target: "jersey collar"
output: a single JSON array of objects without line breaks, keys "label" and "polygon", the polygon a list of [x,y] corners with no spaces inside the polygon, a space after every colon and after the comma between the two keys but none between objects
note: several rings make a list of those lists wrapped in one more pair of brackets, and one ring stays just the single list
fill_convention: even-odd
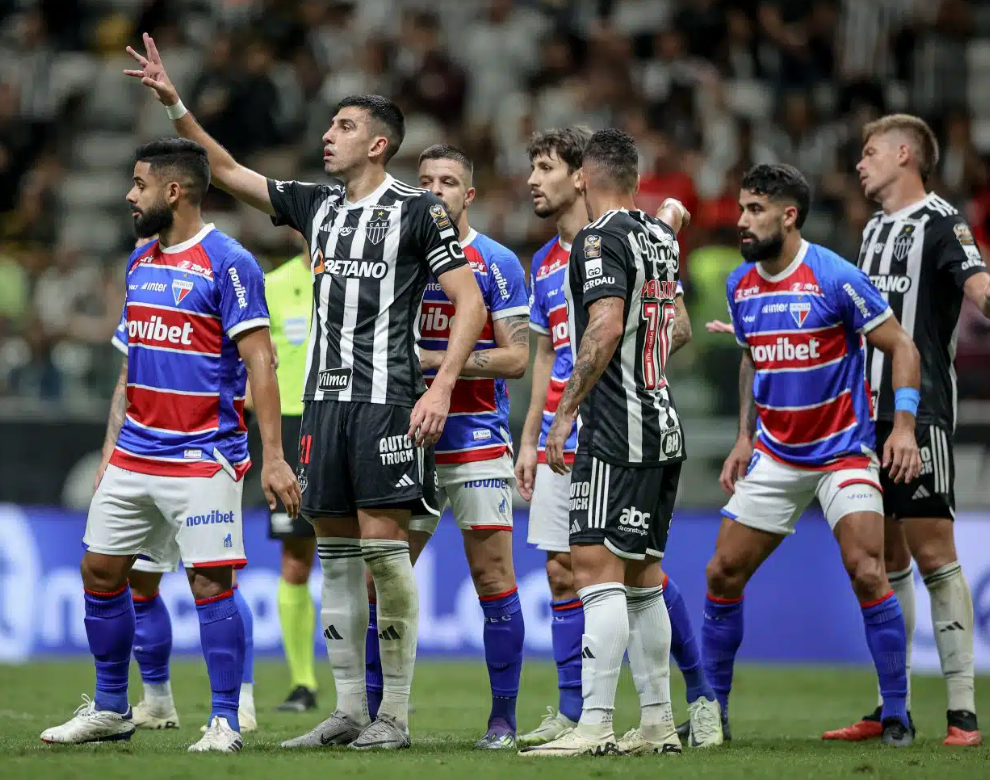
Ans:
[{"label": "jersey collar", "polygon": [[468,246],[477,238],[478,234],[474,228],[470,228],[468,234],[464,239],[459,242],[462,248]]},{"label": "jersey collar", "polygon": [[159,243],[160,251],[164,254],[174,254],[184,252],[202,241],[206,235],[215,229],[214,223],[208,223],[194,236],[181,243],[167,247],[162,247]]},{"label": "jersey collar", "polygon": [[779,282],[787,278],[803,264],[809,245],[807,241],[802,239],[798,252],[790,264],[782,271],[775,275],[768,274],[759,263],[756,263],[756,269],[760,276],[765,280],[772,283]]},{"label": "jersey collar", "polygon": [[571,250],[572,244],[564,241],[559,235],[557,240],[560,247],[564,250],[569,253]]},{"label": "jersey collar", "polygon": [[355,202],[351,202],[345,199],[343,203],[343,208],[347,209],[360,208],[375,204],[394,182],[394,177],[387,173],[381,185],[368,195]]},{"label": "jersey collar", "polygon": [[934,192],[929,192],[925,197],[914,203],[910,204],[891,214],[883,214],[883,220],[897,220],[908,216],[921,208],[932,199]]}]

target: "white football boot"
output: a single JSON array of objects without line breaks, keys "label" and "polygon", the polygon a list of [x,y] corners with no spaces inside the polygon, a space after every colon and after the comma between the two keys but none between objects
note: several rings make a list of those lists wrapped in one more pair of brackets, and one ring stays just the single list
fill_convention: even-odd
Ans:
[{"label": "white football boot", "polygon": [[221,716],[214,716],[209,725],[204,735],[199,741],[188,748],[188,752],[214,752],[235,753],[240,751],[244,745],[239,733],[231,728],[226,718]]},{"label": "white football boot", "polygon": [[566,731],[574,728],[578,724],[551,707],[547,707],[547,714],[537,728],[518,737],[518,744],[522,746],[532,746],[541,745],[556,739]]},{"label": "white football boot", "polygon": [[131,719],[131,711],[123,715],[111,711],[97,710],[95,703],[89,696],[82,694],[83,704],[76,709],[73,717],[65,723],[45,730],[41,735],[41,741],[51,744],[77,744],[125,740],[129,740],[136,729]]}]

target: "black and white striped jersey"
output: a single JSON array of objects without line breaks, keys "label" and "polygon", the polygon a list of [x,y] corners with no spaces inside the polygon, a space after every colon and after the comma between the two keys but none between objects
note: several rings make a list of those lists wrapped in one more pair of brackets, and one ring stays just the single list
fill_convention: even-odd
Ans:
[{"label": "black and white striped jersey", "polygon": [[574,240],[565,288],[575,374],[578,373],[578,354],[589,323],[589,306],[607,297],[623,300],[624,334],[603,373],[581,404],[579,417],[578,453],[586,452],[609,464],[631,466],[657,466],[684,460],[685,454],[681,421],[675,409],[664,370],[670,350],[678,282],[679,250],[675,235],[666,224],[640,211],[612,210],[580,231]]},{"label": "black and white striped jersey", "polygon": [[314,305],[306,367],[304,401],[336,400],[412,406],[425,389],[417,351],[423,294],[430,277],[467,264],[455,230],[440,200],[430,192],[403,184],[389,175],[374,192],[354,204],[347,201],[344,187],[337,181],[321,184],[268,180],[269,195],[275,211],[274,224],[291,226],[303,234],[309,243],[314,285]]},{"label": "black and white striped jersey", "polygon": [[[954,365],[958,320],[963,297],[963,286],[969,277],[986,269],[967,223],[955,208],[934,193],[929,193],[924,199],[893,214],[875,213],[865,228],[858,264],[888,301],[896,317],[911,336],[921,355],[921,400],[918,413],[919,423],[934,424],[952,430],[955,424],[957,395]],[[867,374],[878,419],[892,421],[894,417],[894,399],[890,359],[880,350],[869,348],[867,359]]]}]

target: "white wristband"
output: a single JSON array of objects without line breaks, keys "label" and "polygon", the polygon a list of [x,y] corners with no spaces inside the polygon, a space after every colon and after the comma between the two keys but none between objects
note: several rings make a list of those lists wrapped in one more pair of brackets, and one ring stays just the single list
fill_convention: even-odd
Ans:
[{"label": "white wristband", "polygon": [[174,121],[179,119],[189,112],[188,111],[180,99],[176,104],[170,106],[166,106],[166,112],[169,119]]},{"label": "white wristband", "polygon": [[679,211],[683,220],[687,212],[687,211],[683,204],[678,200],[674,198],[666,198],[661,205],[661,209],[671,206],[676,207]]}]

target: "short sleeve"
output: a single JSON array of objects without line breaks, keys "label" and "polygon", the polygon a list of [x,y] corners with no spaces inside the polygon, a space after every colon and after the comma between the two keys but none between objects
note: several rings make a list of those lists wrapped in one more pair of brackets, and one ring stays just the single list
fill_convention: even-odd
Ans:
[{"label": "short sleeve", "polygon": [[260,327],[268,327],[270,322],[269,313],[265,297],[264,275],[256,259],[243,248],[238,247],[230,253],[223,264],[222,271],[218,276],[219,305],[223,329],[231,339],[244,332]]},{"label": "short sleeve", "polygon": [[537,294],[536,279],[539,265],[534,257],[533,265],[531,269],[530,280],[529,308],[530,310],[530,328],[534,331],[543,335],[550,336],[549,316],[546,307],[546,302],[544,297]]},{"label": "short sleeve", "polygon": [[467,261],[458,239],[455,225],[451,221],[441,201],[433,194],[427,192],[408,201],[407,217],[410,227],[410,234],[415,244],[416,254],[420,253],[435,278],[450,270],[466,265]]},{"label": "short sleeve", "polygon": [[734,335],[738,345],[748,349],[749,346],[744,332],[741,326],[739,317],[736,309],[735,294],[737,283],[736,279],[730,276],[727,282],[726,293],[728,314],[733,327]]},{"label": "short sleeve", "polygon": [[843,322],[848,329],[865,335],[893,316],[893,312],[882,295],[861,270],[847,262],[837,263],[834,275],[835,285],[834,296]]},{"label": "short sleeve", "polygon": [[970,276],[988,271],[968,224],[960,214],[951,216],[932,221],[928,228],[932,249],[939,269],[950,276],[957,287],[961,290]]},{"label": "short sleeve", "polygon": [[489,285],[488,304],[493,321],[514,316],[528,316],[530,311],[525,281],[525,275],[520,262],[514,253],[506,251],[491,256],[488,262]]},{"label": "short sleeve", "polygon": [[127,312],[127,305],[125,300],[118,323],[112,336],[110,342],[115,348],[126,356],[128,353],[128,335]]},{"label": "short sleeve", "polygon": [[599,299],[610,297],[626,298],[630,264],[628,256],[629,250],[620,239],[607,233],[588,231],[583,230],[576,239],[569,264],[573,276],[578,282],[582,291],[582,298],[585,309]]},{"label": "short sleeve", "polygon": [[309,227],[318,207],[331,193],[327,185],[267,179],[269,196],[275,213],[272,217],[273,224],[277,226],[288,225],[306,236],[310,233]]}]

